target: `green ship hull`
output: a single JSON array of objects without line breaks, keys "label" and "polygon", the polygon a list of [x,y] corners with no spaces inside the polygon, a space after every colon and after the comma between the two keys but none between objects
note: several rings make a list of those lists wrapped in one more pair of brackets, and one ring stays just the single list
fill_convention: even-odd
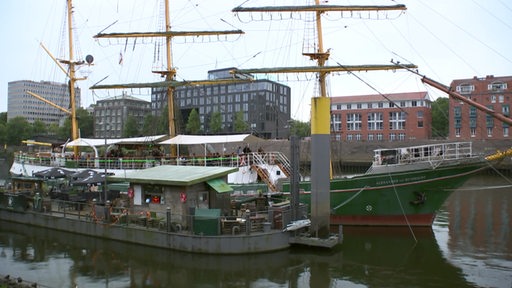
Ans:
[{"label": "green ship hull", "polygon": [[[330,185],[331,225],[395,226],[431,226],[437,212],[455,189],[459,187],[475,173],[487,168],[481,163],[448,166],[435,169],[423,169],[397,173],[364,175],[348,178],[332,179]],[[299,186],[300,192],[300,201],[307,204],[311,203],[311,182],[301,182]],[[282,191],[290,191],[289,183],[285,183]]]}]

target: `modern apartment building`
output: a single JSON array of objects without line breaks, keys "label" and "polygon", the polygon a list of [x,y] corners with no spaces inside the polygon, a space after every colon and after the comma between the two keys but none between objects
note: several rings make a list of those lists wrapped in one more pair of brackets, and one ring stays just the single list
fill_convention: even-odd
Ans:
[{"label": "modern apartment building", "polygon": [[97,138],[123,138],[123,130],[129,117],[134,117],[140,131],[143,127],[145,116],[151,112],[151,103],[147,101],[123,93],[122,95],[112,97],[102,100],[98,100],[94,108],[94,136]]},{"label": "modern apartment building", "polygon": [[[68,84],[44,81],[38,82],[27,80],[20,80],[8,83],[7,119],[10,120],[19,116],[24,117],[29,123],[34,123],[34,121],[39,120],[47,124],[62,124],[69,114],[28,94],[27,91],[32,92],[57,105],[68,110],[70,106],[70,96]],[[77,108],[80,107],[81,99],[81,91],[77,86],[75,89],[75,104]]]},{"label": "modern apartment building", "polygon": [[[250,133],[266,139],[279,138],[287,138],[289,134],[288,123],[291,117],[290,106],[291,91],[289,87],[270,80],[255,80],[247,83],[231,83],[196,86],[181,86],[176,88],[174,96],[176,108],[180,111],[177,115],[179,124],[178,133],[186,133],[184,129],[191,111],[195,109],[199,115],[203,134],[235,133],[240,132]],[[152,88],[152,110],[155,115],[160,115],[162,110],[167,104],[167,97],[165,89],[159,88]],[[229,71],[235,68],[226,68],[208,71],[208,80],[233,78]],[[213,132],[209,126],[211,115],[216,112],[220,112],[223,131]],[[245,131],[235,131],[234,122],[235,116],[240,110],[243,114],[243,119],[248,125],[249,129]]]},{"label": "modern apartment building", "polygon": [[385,96],[379,95],[341,96],[335,97],[331,97],[331,134],[333,140],[344,141],[397,141],[429,139],[431,135],[431,101],[428,96],[427,92],[411,92],[407,93],[385,94]]},{"label": "modern apartment building", "polygon": [[[450,97],[449,106],[449,117],[450,121],[449,136],[450,140],[474,140],[497,139],[511,139],[510,129],[510,125],[504,123],[481,111],[474,107],[455,98]],[[468,79],[452,80],[451,87],[459,93],[468,98],[495,111],[510,117],[510,108],[512,101],[512,92],[510,87],[512,87],[512,76],[496,77],[491,75],[484,78],[475,77]]]}]

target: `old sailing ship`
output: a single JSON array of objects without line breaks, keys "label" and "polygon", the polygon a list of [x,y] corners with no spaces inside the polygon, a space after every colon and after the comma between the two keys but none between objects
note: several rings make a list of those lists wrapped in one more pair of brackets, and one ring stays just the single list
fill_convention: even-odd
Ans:
[{"label": "old sailing ship", "polygon": [[[232,10],[237,13],[281,13],[281,19],[286,15],[301,12],[314,14],[317,39],[315,50],[303,52],[303,55],[316,62],[316,66],[306,67],[281,67],[246,69],[238,69],[242,73],[262,73],[266,74],[279,73],[316,73],[318,81],[318,96],[312,97],[311,112],[311,182],[300,182],[300,188],[293,188],[293,183],[284,185],[284,191],[300,189],[300,200],[311,205],[311,213],[312,229],[320,235],[326,235],[331,224],[358,225],[406,226],[431,226],[438,210],[455,188],[463,184],[471,175],[488,167],[490,163],[482,157],[473,155],[471,143],[451,143],[376,150],[373,165],[365,174],[349,178],[331,179],[330,166],[330,101],[327,95],[327,76],[332,72],[408,69],[417,68],[413,65],[373,65],[351,66],[342,65],[328,66],[329,50],[324,49],[322,35],[322,16],[329,12],[358,11],[371,11],[406,10],[405,5],[381,6],[343,6],[320,4],[320,0],[315,0],[315,4],[307,6],[237,7]],[[488,159],[503,158],[503,154]]]},{"label": "old sailing ship", "polygon": [[[232,207],[228,191],[233,191],[224,181],[227,174],[237,168],[162,165],[141,171],[109,177],[109,181],[126,181],[130,183],[127,195],[129,201],[117,201],[98,203],[94,200],[85,202],[51,199],[40,193],[28,193],[17,191],[0,193],[0,219],[2,220],[109,239],[157,247],[199,253],[224,254],[257,253],[284,249],[295,243],[295,231],[304,227],[295,225],[291,228],[282,230],[291,220],[289,207],[269,207],[263,203],[257,210],[243,209]],[[170,30],[168,0],[165,4],[166,24],[166,32],[155,32],[99,34],[95,37],[166,37],[167,47],[169,53],[171,38],[180,35],[194,35],[240,34],[242,31],[208,32],[174,32]],[[175,80],[175,71],[168,56],[167,71],[160,72],[167,78],[163,83],[120,84],[97,86],[93,89],[148,87],[159,85],[168,89],[170,106],[172,103],[172,88],[178,85],[202,85],[207,81],[188,81],[184,84]],[[338,237],[332,237],[325,242],[315,244],[315,238],[303,244],[327,247],[331,247],[338,244]],[[154,197],[148,199],[146,193],[148,189],[159,195],[158,201],[153,201]],[[68,16],[72,13],[71,0],[68,0]],[[219,83],[226,81],[233,83],[238,79],[215,81]],[[170,135],[174,133],[174,125],[170,125]],[[175,119],[172,114],[168,119]],[[171,114],[175,109],[169,108]]]}]

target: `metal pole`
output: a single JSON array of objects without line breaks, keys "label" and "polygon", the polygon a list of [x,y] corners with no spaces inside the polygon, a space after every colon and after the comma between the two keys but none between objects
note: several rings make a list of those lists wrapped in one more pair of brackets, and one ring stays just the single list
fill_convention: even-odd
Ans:
[{"label": "metal pole", "polygon": [[104,202],[106,206],[107,198],[107,147],[107,127],[105,124],[105,135],[104,133],[105,141],[104,161],[104,198]]}]

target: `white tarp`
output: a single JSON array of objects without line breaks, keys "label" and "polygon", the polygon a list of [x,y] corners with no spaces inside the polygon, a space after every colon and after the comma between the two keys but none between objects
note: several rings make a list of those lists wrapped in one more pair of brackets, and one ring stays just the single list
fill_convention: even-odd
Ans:
[{"label": "white tarp", "polygon": [[157,142],[167,135],[157,135],[155,136],[148,136],[128,138],[112,139],[86,138],[79,138],[69,142],[64,146],[69,147],[73,147],[77,146],[82,147],[91,147],[104,146],[106,140],[107,145],[118,144],[143,144],[153,142]]},{"label": "white tarp", "polygon": [[262,139],[250,134],[237,134],[233,135],[179,135],[167,140],[157,143],[160,144],[173,144],[182,145],[205,144],[223,143],[242,142],[259,142],[264,140]]}]

